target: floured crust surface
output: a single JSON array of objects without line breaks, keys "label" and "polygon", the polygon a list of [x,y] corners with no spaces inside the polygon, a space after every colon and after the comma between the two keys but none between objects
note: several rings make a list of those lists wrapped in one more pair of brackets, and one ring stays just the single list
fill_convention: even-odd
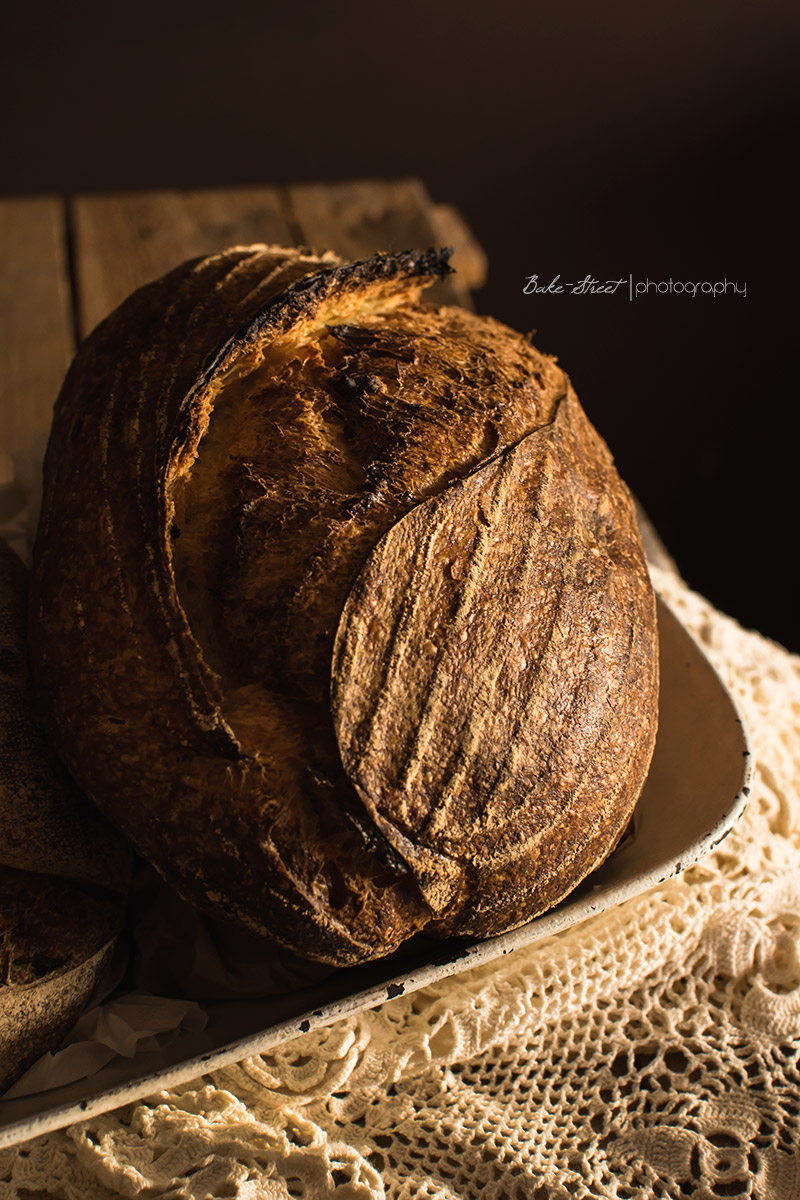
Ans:
[{"label": "floured crust surface", "polygon": [[[458,310],[420,307],[420,288],[447,268],[438,253],[381,256],[354,265],[272,247],[250,247],[186,265],[133,296],[84,343],[59,399],[48,458],[32,611],[38,682],[60,750],[84,787],[158,868],[198,905],[226,913],[312,957],[342,964],[389,952],[420,928],[484,933],[519,924],[577,882],[616,842],[644,779],[655,732],[656,676],[654,608],[629,497],[557,365],[507,328]],[[526,667],[499,666],[487,649],[493,621],[525,644]],[[488,617],[482,632],[462,621],[469,610]],[[623,711],[608,707],[619,688],[628,689]],[[462,648],[461,658],[447,647],[456,627]]]},{"label": "floured crust surface", "polygon": [[569,389],[550,424],[533,432],[397,522],[373,554],[350,593],[339,628],[334,663],[333,711],[343,762],[371,815],[393,845],[414,863],[440,932],[492,933],[507,926],[512,895],[520,923],[556,903],[610,851],[630,817],[630,778],[644,778],[652,750],[651,700],[657,677],[649,627],[637,623],[647,585],[641,574],[638,539],[608,454]]}]

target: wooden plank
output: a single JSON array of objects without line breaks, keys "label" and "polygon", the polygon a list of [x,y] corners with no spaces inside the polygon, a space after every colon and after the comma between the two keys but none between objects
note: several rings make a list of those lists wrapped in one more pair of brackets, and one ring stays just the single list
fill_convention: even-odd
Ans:
[{"label": "wooden plank", "polygon": [[[422,249],[441,243],[440,232],[433,216],[434,207],[423,183],[415,178],[395,181],[367,180],[327,184],[306,184],[290,186],[288,192],[291,213],[304,241],[320,252],[329,248],[347,259],[357,259],[379,251]],[[425,295],[431,302],[455,304],[472,307],[468,284],[460,273],[432,287]],[[454,258],[453,266],[458,270],[459,262]]]},{"label": "wooden plank", "polygon": [[72,207],[81,336],[87,333],[135,289],[165,273],[179,263],[197,255],[215,253],[230,246],[260,242],[294,244],[295,239],[284,214],[284,199],[276,188],[252,187],[246,188],[186,191],[177,190],[111,195],[77,197]]},{"label": "wooden plank", "polygon": [[436,204],[431,207],[430,216],[436,237],[437,245],[452,246],[454,252],[451,262],[465,288],[470,291],[477,290],[485,284],[488,276],[488,261],[486,253],[478,242],[461,214],[454,206],[447,204]]},{"label": "wooden plank", "polygon": [[70,305],[63,201],[51,196],[28,199],[5,199],[0,202],[0,370],[0,483],[7,483],[13,473],[11,454],[27,449],[50,429],[52,408],[74,349]]}]

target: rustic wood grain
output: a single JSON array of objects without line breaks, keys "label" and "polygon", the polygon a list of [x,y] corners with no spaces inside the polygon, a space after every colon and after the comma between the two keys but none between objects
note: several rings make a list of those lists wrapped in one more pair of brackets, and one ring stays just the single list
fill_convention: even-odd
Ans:
[{"label": "rustic wood grain", "polygon": [[303,239],[316,250],[333,250],[347,260],[359,259],[377,252],[419,249],[447,243],[447,236],[454,234],[454,255],[451,261],[457,274],[437,284],[426,293],[426,300],[439,304],[457,304],[472,309],[468,280],[479,272],[477,265],[478,252],[473,252],[474,241],[463,222],[457,230],[444,214],[435,220],[433,204],[423,183],[415,178],[395,181],[377,180],[350,181],[339,183],[295,185],[287,188],[291,212]]},{"label": "rustic wood grain", "polygon": [[285,217],[283,201],[277,189],[264,187],[238,189],[146,192],[132,194],[78,197],[73,203],[73,224],[75,237],[80,330],[83,337],[134,290],[162,275],[180,263],[195,256],[216,253],[233,245],[263,242],[290,245],[296,240]]},{"label": "rustic wood grain", "polygon": [[481,288],[486,282],[488,274],[488,260],[485,252],[474,236],[463,217],[452,204],[434,204],[429,211],[437,242],[441,245],[453,246],[454,253],[451,261],[462,285],[471,291]]},{"label": "rustic wood grain", "polygon": [[139,286],[150,282],[181,262],[197,255],[215,253],[232,245],[264,242],[291,245],[301,241],[322,249],[331,249],[349,259],[360,259],[380,249],[424,248],[434,244],[453,244],[456,277],[437,285],[430,297],[436,303],[457,303],[471,308],[470,289],[482,285],[486,272],[485,257],[462,218],[450,205],[434,206],[421,180],[361,181],[343,183],[294,185],[285,190],[266,187],[187,191],[169,190],[126,194],[77,197],[72,206],[72,223],[75,245],[78,324],[82,337]]},{"label": "rustic wood grain", "polygon": [[73,350],[72,329],[64,231],[63,202],[53,196],[28,199],[8,199],[0,201],[0,357],[0,484],[12,478],[11,454],[26,449],[49,429],[53,404]]}]

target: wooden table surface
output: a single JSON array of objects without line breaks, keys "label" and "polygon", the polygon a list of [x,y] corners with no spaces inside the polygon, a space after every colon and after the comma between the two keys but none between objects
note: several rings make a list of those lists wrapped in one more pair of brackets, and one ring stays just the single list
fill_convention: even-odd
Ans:
[{"label": "wooden table surface", "polygon": [[130,293],[186,259],[236,245],[258,242],[308,245],[320,251],[330,249],[352,260],[378,251],[453,245],[456,275],[431,289],[432,299],[471,306],[470,291],[485,282],[486,257],[457,211],[450,205],[433,203],[423,183],[414,179],[188,191],[157,191],[67,198],[45,197],[0,200],[0,485],[13,479],[13,453],[26,450],[49,430],[52,406],[78,341]]},{"label": "wooden table surface", "polygon": [[[430,288],[425,295],[435,302],[473,307],[470,293],[484,284],[488,268],[485,254],[454,205],[433,202],[423,181],[404,179],[193,190],[164,190],[89,196],[0,199],[0,521],[23,502],[14,484],[13,455],[43,444],[50,427],[53,404],[79,340],[134,290],[189,258],[255,242],[310,246],[318,251],[331,250],[351,260],[379,251],[451,245],[456,274]],[[674,570],[674,563],[640,506],[640,524],[649,559]]]}]

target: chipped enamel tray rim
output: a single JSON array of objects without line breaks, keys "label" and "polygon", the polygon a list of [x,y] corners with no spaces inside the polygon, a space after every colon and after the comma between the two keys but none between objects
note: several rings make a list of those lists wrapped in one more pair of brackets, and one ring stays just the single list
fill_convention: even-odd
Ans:
[{"label": "chipped enamel tray rim", "polygon": [[709,853],[727,834],[745,807],[753,768],[747,735],[735,702],[688,631],[660,598],[658,608],[661,669],[659,732],[650,773],[635,813],[633,830],[610,859],[556,908],[508,934],[476,942],[465,940],[412,942],[385,960],[334,972],[320,983],[291,994],[258,1001],[229,1001],[203,1005],[210,1019],[203,1033],[181,1033],[165,1050],[114,1060],[90,1079],[32,1096],[0,1102],[0,1146],[10,1145],[131,1102],[261,1052],[303,1033],[434,983],[566,929],[613,908],[676,875]]}]

